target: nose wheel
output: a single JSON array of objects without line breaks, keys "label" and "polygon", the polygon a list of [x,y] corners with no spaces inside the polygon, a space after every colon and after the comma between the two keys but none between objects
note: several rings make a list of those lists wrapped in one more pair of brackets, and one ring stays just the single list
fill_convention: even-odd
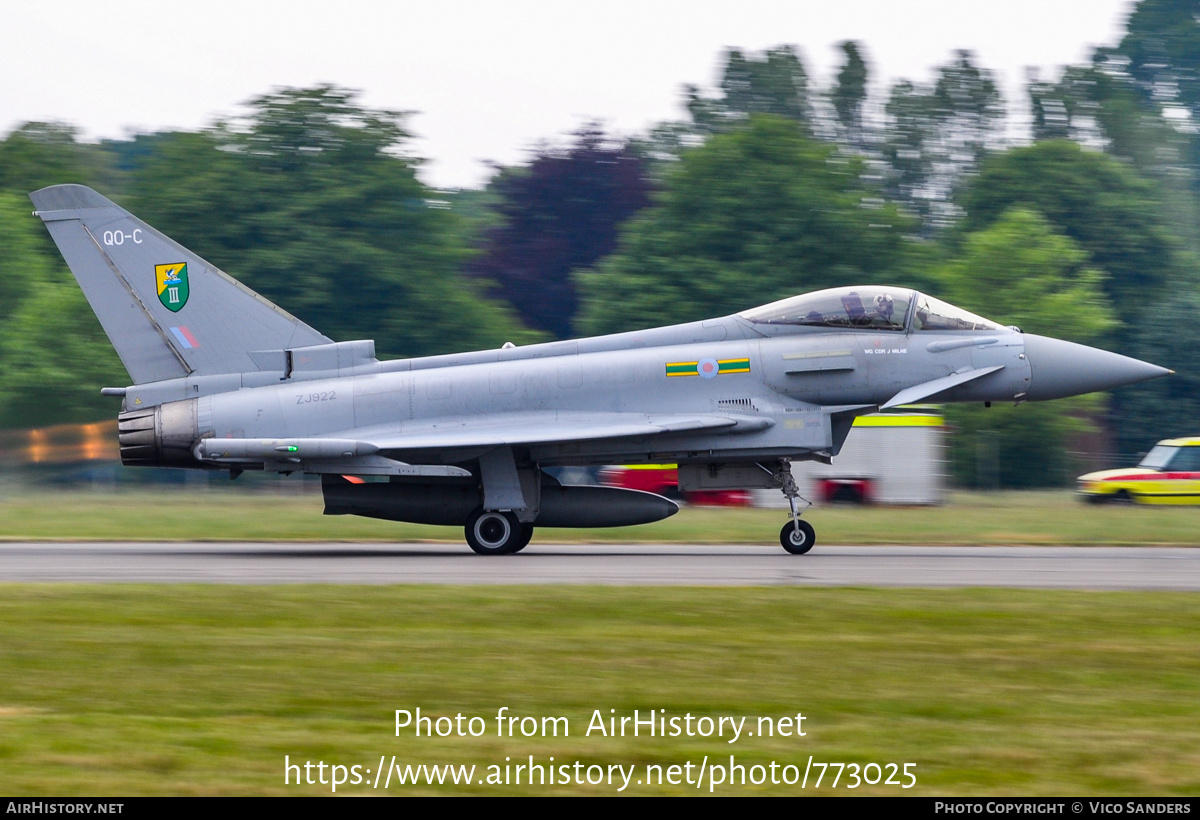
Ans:
[{"label": "nose wheel", "polygon": [[792,474],[790,459],[784,458],[779,461],[779,467],[774,476],[779,483],[782,491],[789,503],[791,519],[780,531],[780,543],[788,553],[799,555],[809,552],[815,544],[815,530],[808,522],[801,520],[797,500],[805,500],[806,506],[811,506],[811,502],[801,498]]},{"label": "nose wheel", "polygon": [[787,552],[798,555],[808,553],[815,544],[815,530],[807,521],[799,520],[786,523],[780,531],[780,543]]}]

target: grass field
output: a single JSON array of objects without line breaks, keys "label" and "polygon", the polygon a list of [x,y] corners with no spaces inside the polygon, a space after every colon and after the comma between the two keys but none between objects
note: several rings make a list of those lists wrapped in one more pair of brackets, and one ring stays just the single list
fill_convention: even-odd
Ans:
[{"label": "grass field", "polygon": [[[624,794],[698,793],[694,784],[644,783],[650,766],[685,781],[710,763],[700,794],[732,754],[751,779],[774,760],[779,779],[815,763],[914,764],[915,788],[864,784],[851,791],[846,769],[835,792],[943,795],[1195,795],[1200,786],[1200,599],[1194,594],[1000,590],[726,589],[696,588],[37,585],[0,585],[0,793],[16,795],[331,794],[331,784],[285,785],[285,761],[318,763],[359,769],[359,783],[344,783],[337,794],[385,794],[369,785],[382,757],[402,765],[474,765],[483,785],[392,785],[385,793],[616,793],[619,784],[514,785],[516,764],[620,766],[636,773]],[[460,530],[323,516],[319,495],[159,486],[110,492],[33,492],[0,486],[0,539],[461,541]],[[1086,507],[1065,493],[960,494],[935,508],[819,508],[808,513],[823,544],[1196,544],[1200,509]],[[616,530],[539,531],[537,540],[774,543],[782,511],[689,509],[660,524]],[[805,716],[806,737],[619,737],[583,736],[592,715],[627,717],[636,709],[673,717],[744,718]],[[426,716],[484,718],[481,737],[416,738],[408,728],[396,737],[394,711],[419,707]],[[566,717],[568,737],[497,737],[495,715],[502,706],[514,717]],[[777,784],[767,783],[714,784],[714,793],[830,793],[831,769],[820,787]]]},{"label": "grass field", "polygon": [[[1200,788],[1200,599],[1193,595],[982,590],[887,590],[528,587],[301,587],[0,585],[0,793],[15,795],[261,794],[331,793],[331,786],[284,786],[284,759],[377,769],[381,754],[403,764],[473,764],[483,780],[489,765],[540,763],[637,766],[628,794],[697,793],[695,785],[636,785],[648,767],[736,761],[744,766],[816,762],[915,763],[916,788],[878,785],[849,790],[845,774],[835,792],[960,795],[1195,795]],[[668,716],[771,718],[804,714],[806,737],[672,738],[583,736],[592,713],[627,715],[662,708]],[[486,718],[481,737],[395,737],[394,710],[420,708],[424,715]],[[616,785],[398,785],[385,793],[614,793]],[[495,715],[502,706],[515,716],[567,717],[570,737],[496,737]],[[715,793],[801,793],[798,786],[769,784],[716,785]],[[343,784],[339,795],[385,794],[381,786]],[[804,793],[830,793],[831,771],[818,791],[813,770]]]},{"label": "grass field", "polygon": [[[279,494],[166,485],[111,492],[0,490],[0,540],[46,540],[403,541],[462,541],[461,528],[408,525],[349,516],[323,516],[320,493]],[[817,529],[819,544],[1060,545],[1200,545],[1200,507],[1085,506],[1067,492],[954,493],[948,504],[934,507],[817,507],[805,515]],[[773,543],[786,514],[783,510],[686,508],[670,519],[646,526],[596,530],[538,529],[534,542],[594,542]]]}]

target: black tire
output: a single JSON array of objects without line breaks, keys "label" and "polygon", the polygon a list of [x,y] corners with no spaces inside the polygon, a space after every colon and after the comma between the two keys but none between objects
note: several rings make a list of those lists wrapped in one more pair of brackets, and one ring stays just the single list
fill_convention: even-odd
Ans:
[{"label": "black tire", "polygon": [[511,555],[519,552],[527,546],[530,542],[533,534],[534,528],[531,524],[522,524],[523,535],[518,540],[515,546],[511,551]]},{"label": "black tire", "polygon": [[798,555],[804,554],[810,551],[816,542],[814,529],[807,521],[801,520],[798,523],[799,527],[798,532],[794,523],[790,521],[783,527],[780,533],[780,543],[787,552]]},{"label": "black tire", "polygon": [[481,509],[471,514],[465,525],[465,538],[472,550],[481,555],[502,555],[514,553],[525,545],[521,539],[526,537],[526,527],[520,523],[512,512],[504,511],[485,511]]}]

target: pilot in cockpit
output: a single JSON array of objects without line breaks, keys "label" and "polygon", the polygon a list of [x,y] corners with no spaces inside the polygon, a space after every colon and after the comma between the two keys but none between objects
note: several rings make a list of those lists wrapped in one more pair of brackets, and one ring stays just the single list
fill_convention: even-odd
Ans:
[{"label": "pilot in cockpit", "polygon": [[888,293],[879,293],[874,298],[873,302],[876,315],[887,325],[891,325],[894,312],[894,300]]}]

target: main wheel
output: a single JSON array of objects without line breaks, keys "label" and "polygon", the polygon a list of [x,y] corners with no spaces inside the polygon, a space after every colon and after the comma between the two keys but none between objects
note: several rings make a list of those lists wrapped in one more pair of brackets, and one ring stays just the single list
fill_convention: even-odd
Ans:
[{"label": "main wheel", "polygon": [[780,542],[784,549],[791,554],[806,554],[815,544],[815,530],[809,523],[803,520],[798,520],[798,530],[793,521],[789,521],[782,529],[780,533]]},{"label": "main wheel", "polygon": [[520,524],[523,533],[521,537],[517,540],[516,545],[511,549],[511,553],[515,554],[523,549],[529,544],[533,534],[534,528],[531,524]]},{"label": "main wheel", "polygon": [[465,536],[469,545],[476,553],[486,555],[500,555],[513,553],[525,546],[522,542],[526,529],[512,512],[476,510],[468,519],[465,526]]}]

